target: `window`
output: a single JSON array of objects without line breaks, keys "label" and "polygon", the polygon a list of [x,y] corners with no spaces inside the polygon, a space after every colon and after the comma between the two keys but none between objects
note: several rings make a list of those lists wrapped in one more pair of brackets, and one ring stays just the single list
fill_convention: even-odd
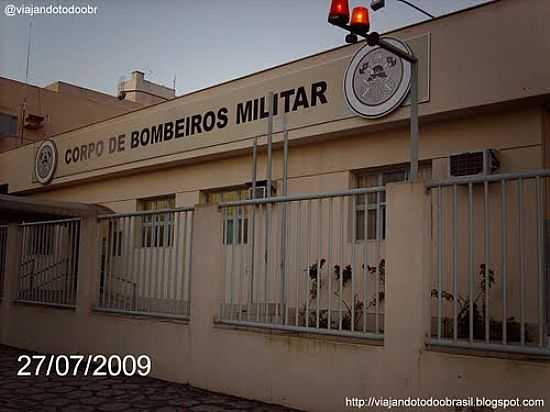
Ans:
[{"label": "window", "polygon": [[[385,214],[386,209],[385,196],[385,192],[380,192],[376,193],[370,193],[365,196],[355,196],[356,232],[355,240],[364,240],[365,234],[365,214],[367,221],[367,235],[369,240],[380,238],[381,239],[385,238]],[[366,188],[370,187],[383,186],[387,183],[403,181],[407,178],[407,173],[405,169],[396,169],[384,171],[374,172],[363,175],[359,175],[356,179],[358,188]]]},{"label": "window", "polygon": [[[355,240],[364,240],[365,236],[365,214],[367,222],[368,240],[381,239],[385,239],[386,223],[386,192],[379,192],[355,197],[355,213],[356,217],[355,226]],[[363,188],[383,186],[389,183],[404,181],[408,179],[408,165],[376,170],[356,175],[356,188]],[[419,170],[419,176],[429,176],[432,168],[427,165],[420,165]],[[365,206],[365,198],[367,203]]]},{"label": "window", "polygon": [[[230,207],[232,208],[224,208],[223,233],[222,243],[226,245],[237,244],[246,244],[248,241],[248,217],[246,217],[245,208]],[[218,204],[223,202],[245,200],[249,198],[250,194],[250,190],[247,188],[239,188],[239,189],[215,191],[206,193],[206,200],[207,204]]]},{"label": "window", "polygon": [[[148,214],[142,216],[141,233],[141,247],[169,247],[173,245],[174,235],[174,213],[162,213],[160,214]],[[150,199],[145,199],[140,201],[140,209],[143,211],[150,211],[167,209],[171,209],[175,208],[175,195]]]},{"label": "window", "polygon": [[0,137],[13,136],[17,136],[17,117],[9,114],[0,113]]}]

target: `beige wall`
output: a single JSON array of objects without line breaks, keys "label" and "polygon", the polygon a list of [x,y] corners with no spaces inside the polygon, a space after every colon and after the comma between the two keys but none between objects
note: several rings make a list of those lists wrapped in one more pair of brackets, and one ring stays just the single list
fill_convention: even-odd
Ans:
[{"label": "beige wall", "polygon": [[[142,107],[142,105],[131,102],[119,101],[116,97],[61,82],[57,82],[43,88],[26,84],[5,78],[0,78],[0,112],[18,117],[17,136],[0,138],[0,152],[6,151],[20,145],[39,140],[79,127]],[[23,105],[26,100],[26,113],[45,117],[44,126],[38,129],[23,129],[23,139],[21,135],[22,124],[21,120]]]},{"label": "beige wall", "polygon": [[[121,176],[110,179],[57,188],[53,186],[49,191],[36,193],[36,197],[104,204],[117,211],[124,212],[136,210],[135,199],[177,193],[177,206],[191,206],[197,203],[198,191],[240,185],[251,180],[251,154],[239,156],[163,169],[155,169],[135,175]],[[434,178],[446,178],[447,156],[452,153],[489,148],[497,149],[502,161],[501,172],[532,170],[542,167],[541,138],[541,109],[534,108],[494,114],[485,114],[441,123],[428,123],[422,129],[420,156],[423,160],[433,159]],[[391,129],[386,131],[334,139],[306,145],[291,145],[289,152],[289,193],[297,193],[339,190],[350,188],[350,171],[382,166],[406,163],[408,159],[408,131],[404,129]],[[282,176],[282,152],[279,146],[274,155],[274,178],[280,180]],[[266,175],[265,150],[259,155],[258,179],[264,179]],[[6,163],[4,167],[9,168],[11,163]]]}]

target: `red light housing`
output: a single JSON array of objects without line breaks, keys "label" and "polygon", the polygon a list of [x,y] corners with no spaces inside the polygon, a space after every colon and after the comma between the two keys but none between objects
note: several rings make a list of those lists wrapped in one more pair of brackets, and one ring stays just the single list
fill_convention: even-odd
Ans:
[{"label": "red light housing", "polygon": [[369,13],[367,7],[354,7],[352,14],[351,21],[350,25],[353,29],[360,30],[364,32],[368,32],[370,28],[369,17]]},{"label": "red light housing", "polygon": [[329,23],[333,24],[337,24],[344,25],[348,23],[350,19],[349,7],[348,0],[332,0],[328,19]]}]

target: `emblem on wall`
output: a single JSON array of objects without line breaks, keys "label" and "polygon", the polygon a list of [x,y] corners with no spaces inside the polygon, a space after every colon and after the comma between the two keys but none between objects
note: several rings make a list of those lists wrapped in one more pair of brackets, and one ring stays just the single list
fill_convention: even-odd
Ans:
[{"label": "emblem on wall", "polygon": [[[372,47],[367,45],[357,51],[350,63],[344,76],[344,93],[349,107],[357,114],[363,117],[371,119],[382,117],[397,109],[404,101],[410,89],[411,77],[411,67],[409,63],[402,60],[390,52],[379,47]],[[397,39],[384,37],[389,43],[406,51],[410,52],[409,46]]]},{"label": "emblem on wall", "polygon": [[40,145],[36,153],[35,160],[34,169],[36,177],[39,183],[46,184],[52,180],[56,169],[58,158],[57,149],[55,143],[51,140],[44,140]]}]

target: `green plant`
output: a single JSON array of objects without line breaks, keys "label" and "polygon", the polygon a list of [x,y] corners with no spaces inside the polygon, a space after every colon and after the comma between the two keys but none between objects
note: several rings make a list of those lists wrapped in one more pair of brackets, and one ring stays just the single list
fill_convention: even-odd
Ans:
[{"label": "green plant", "polygon": [[[378,300],[376,293],[366,300],[366,308],[364,301],[360,300],[356,294],[353,298],[353,303],[348,303],[342,295],[341,297],[338,291],[334,291],[334,294],[339,300],[344,307],[342,318],[342,329],[347,330],[351,330],[352,316],[354,321],[354,330],[362,330],[364,312],[385,300],[385,259],[381,259],[377,266],[367,266],[368,274],[375,276],[378,283]],[[309,300],[307,306],[305,303],[300,307],[299,314],[299,325],[306,325],[306,306],[310,308],[307,316],[307,325],[317,325],[317,312],[314,308],[318,290],[317,285],[318,280],[316,270],[314,278],[311,275],[312,269],[316,269],[316,264],[309,266],[309,271],[311,282],[308,296]],[[347,287],[353,276],[351,265],[345,265],[342,274],[342,283],[343,287]],[[319,326],[322,328],[328,328],[328,310],[322,308],[319,312]],[[340,265],[334,265],[334,272],[336,279],[339,280],[340,270]],[[320,278],[319,291],[326,285]],[[340,325],[336,324],[329,327],[337,327]],[[337,322],[337,317],[331,320]],[[324,258],[320,261],[324,264]]]},{"label": "green plant", "polygon": [[[470,301],[469,297],[466,298],[459,294],[454,295],[447,291],[441,290],[440,295],[443,300],[450,302],[456,301],[458,307],[456,324],[457,326],[457,337],[460,339],[466,339],[470,337],[470,310],[471,312],[473,331],[473,338],[477,340],[485,339],[486,335],[485,326],[487,321],[486,316],[486,303],[488,294],[496,281],[495,271],[492,269],[486,270],[486,264],[479,264],[478,281],[479,289]],[[519,322],[515,321],[514,317],[510,317],[506,319],[507,341],[519,341],[521,336],[521,330]],[[489,340],[501,340],[503,331],[502,321],[495,321],[489,317]],[[446,331],[445,336],[449,337],[454,335],[454,324],[453,319],[442,319]],[[432,289],[431,296],[437,299],[439,296],[438,289]],[[525,334],[526,342],[529,337],[526,329]]]}]

